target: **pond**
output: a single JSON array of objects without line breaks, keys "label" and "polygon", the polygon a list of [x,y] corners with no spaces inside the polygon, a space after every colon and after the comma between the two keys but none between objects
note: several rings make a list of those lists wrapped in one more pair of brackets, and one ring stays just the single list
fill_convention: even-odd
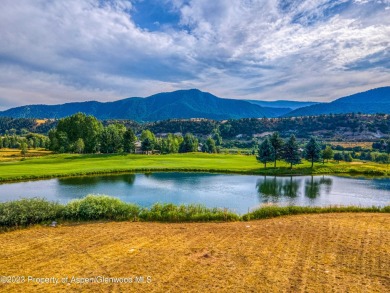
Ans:
[{"label": "pond", "polygon": [[240,214],[245,213],[259,205],[271,203],[281,205],[320,206],[338,205],[383,206],[390,204],[390,178],[380,179],[350,178],[332,176],[302,176],[284,177],[203,173],[186,173],[171,172],[167,173],[135,174],[128,174],[101,176],[91,176],[0,184],[0,202],[8,201],[20,198],[43,197],[49,200],[65,203],[76,198],[81,198],[89,194],[103,194],[117,197],[124,201],[138,204],[147,207],[157,202],[164,202],[178,204],[200,203],[210,207],[217,207],[228,208]]}]

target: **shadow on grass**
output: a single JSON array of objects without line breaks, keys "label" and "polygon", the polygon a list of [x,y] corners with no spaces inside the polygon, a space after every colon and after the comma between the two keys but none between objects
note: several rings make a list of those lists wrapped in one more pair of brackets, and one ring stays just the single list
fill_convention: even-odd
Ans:
[{"label": "shadow on grass", "polygon": [[116,153],[114,154],[80,154],[70,155],[64,158],[64,159],[69,160],[79,160],[95,158],[108,158],[123,157],[128,155],[130,154],[124,153]]}]

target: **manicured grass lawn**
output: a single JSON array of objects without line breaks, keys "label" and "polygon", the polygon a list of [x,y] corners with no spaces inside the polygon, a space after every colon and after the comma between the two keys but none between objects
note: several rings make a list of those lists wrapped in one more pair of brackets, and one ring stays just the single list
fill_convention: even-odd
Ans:
[{"label": "manicured grass lawn", "polygon": [[94,155],[81,155],[73,154],[49,155],[42,157],[27,158],[23,160],[17,160],[6,162],[0,162],[0,181],[34,179],[67,176],[87,175],[107,173],[124,172],[172,171],[231,172],[249,174],[287,175],[292,174],[296,175],[303,174],[359,174],[368,175],[385,176],[390,174],[388,166],[383,164],[355,162],[351,163],[339,162],[341,163],[331,162],[323,164],[316,163],[314,169],[310,168],[309,162],[305,162],[290,169],[288,164],[282,162],[278,162],[277,168],[273,168],[271,164],[265,169],[263,164],[257,162],[254,156],[217,154],[190,153],[188,154],[154,155],[104,155],[100,154]]}]

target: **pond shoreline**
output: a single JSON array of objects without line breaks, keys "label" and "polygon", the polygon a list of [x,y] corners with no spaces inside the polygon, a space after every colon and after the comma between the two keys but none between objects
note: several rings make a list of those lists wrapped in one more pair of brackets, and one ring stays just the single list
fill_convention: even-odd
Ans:
[{"label": "pond shoreline", "polygon": [[[17,177],[5,178],[0,178],[0,184],[45,180],[59,178],[90,177],[102,175],[136,174],[157,173],[171,173],[175,172],[186,173],[200,173],[223,174],[246,175],[278,176],[282,177],[299,176],[319,176],[324,175],[346,177],[362,177],[371,179],[390,178],[390,174],[383,175],[379,172],[365,171],[360,172],[355,170],[347,172],[339,171],[341,172],[316,172],[314,169],[312,173],[299,172],[299,168],[294,172],[289,173],[287,172],[278,172],[281,168],[263,170],[263,168],[256,172],[252,171],[224,170],[222,169],[201,169],[195,168],[191,169],[187,168],[184,169],[180,168],[138,168],[136,169],[129,169],[107,170],[84,172],[79,172],[63,174],[59,173],[57,174],[35,175],[24,175]],[[270,171],[272,172],[265,172]]]},{"label": "pond shoreline", "polygon": [[380,206],[363,207],[351,205],[347,206],[333,205],[321,207],[317,206],[286,206],[270,205],[262,206],[242,215],[225,208],[209,208],[200,204],[184,204],[178,205],[170,203],[156,203],[150,208],[143,207],[133,203],[127,203],[115,197],[100,195],[89,195],[84,198],[71,201],[65,204],[38,198],[14,200],[0,204],[0,213],[4,215],[0,220],[0,232],[39,224],[56,226],[60,223],[72,223],[102,221],[159,222],[177,223],[190,222],[233,222],[266,219],[283,216],[305,214],[340,213],[390,213],[390,206],[378,207]]}]

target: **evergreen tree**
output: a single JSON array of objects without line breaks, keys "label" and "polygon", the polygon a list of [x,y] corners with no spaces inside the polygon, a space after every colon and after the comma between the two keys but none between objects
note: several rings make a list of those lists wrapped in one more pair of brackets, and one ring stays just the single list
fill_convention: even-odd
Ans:
[{"label": "evergreen tree", "polygon": [[263,163],[264,163],[264,167],[266,168],[267,161],[268,162],[273,162],[275,157],[275,152],[273,147],[268,137],[260,144],[260,146],[258,152],[257,160]]},{"label": "evergreen tree", "polygon": [[305,158],[310,161],[311,161],[311,166],[313,169],[314,162],[316,162],[320,160],[321,158],[321,146],[320,144],[315,137],[311,137],[308,143],[306,144],[305,149]]},{"label": "evergreen tree", "polygon": [[287,141],[284,146],[283,153],[283,158],[286,162],[291,164],[291,168],[296,164],[300,164],[301,162],[301,157],[299,149],[299,146],[294,135],[291,135],[291,136]]},{"label": "evergreen tree", "polygon": [[274,150],[274,166],[276,169],[276,164],[277,160],[281,158],[282,154],[283,147],[284,143],[283,139],[281,138],[278,132],[274,132],[271,137],[270,140],[271,143]]}]

